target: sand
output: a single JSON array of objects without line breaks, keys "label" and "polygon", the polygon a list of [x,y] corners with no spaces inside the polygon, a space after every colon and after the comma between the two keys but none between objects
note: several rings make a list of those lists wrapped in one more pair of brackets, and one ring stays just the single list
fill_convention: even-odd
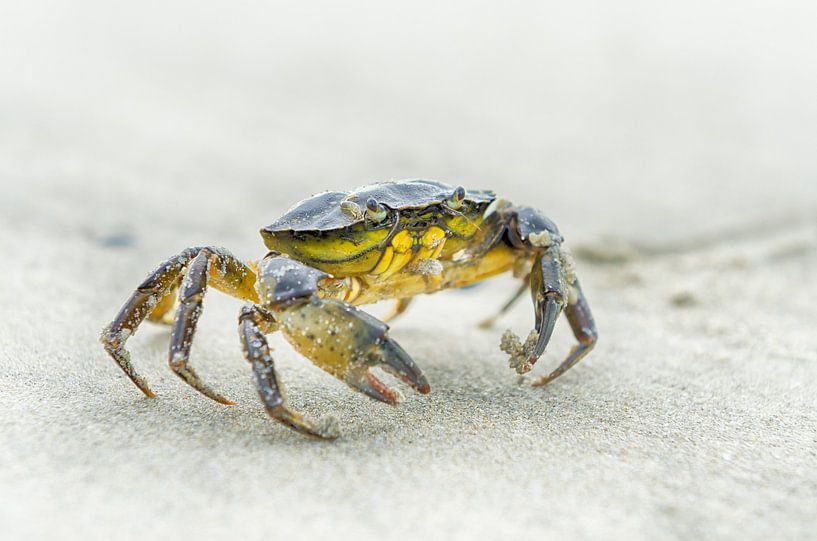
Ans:
[{"label": "sand", "polygon": [[[813,539],[817,525],[817,279],[817,164],[814,160],[817,76],[812,2],[660,8],[636,2],[569,7],[536,3],[500,8],[416,3],[396,13],[374,4],[354,7],[231,6],[229,13],[202,3],[113,7],[104,2],[56,3],[11,7],[0,34],[0,153],[0,416],[0,537],[4,539],[218,539],[544,539]],[[563,320],[532,377],[518,378],[497,346],[504,328],[526,335],[534,315],[525,300],[488,331],[476,328],[515,288],[509,276],[473,288],[420,298],[390,332],[426,372],[434,390],[426,397],[409,392],[397,409],[373,402],[318,370],[275,335],[270,341],[292,405],[314,416],[334,415],[344,433],[335,443],[309,440],[268,420],[257,398],[236,334],[239,302],[213,292],[207,297],[192,356],[201,377],[239,404],[228,408],[207,400],[178,380],[166,366],[167,329],[145,325],[129,343],[135,364],[159,396],[146,400],[104,353],[96,338],[135,285],[161,260],[190,245],[219,244],[248,259],[264,255],[258,229],[306,194],[383,179],[420,176],[489,189],[546,211],[567,237],[600,329],[600,345],[585,361],[545,389],[529,383],[561,360],[573,341]]]}]

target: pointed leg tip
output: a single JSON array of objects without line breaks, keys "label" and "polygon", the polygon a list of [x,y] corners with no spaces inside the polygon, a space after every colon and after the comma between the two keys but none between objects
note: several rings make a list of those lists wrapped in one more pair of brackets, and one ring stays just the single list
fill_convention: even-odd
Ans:
[{"label": "pointed leg tip", "polygon": [[266,407],[268,414],[274,419],[294,430],[302,434],[324,440],[333,440],[338,438],[341,434],[340,426],[336,418],[331,416],[323,417],[315,421],[306,418],[298,412],[290,410],[285,406],[280,405],[273,407]]},{"label": "pointed leg tip", "polygon": [[554,378],[553,378],[549,376],[543,376],[535,381],[530,385],[533,387],[541,387],[551,382]]},{"label": "pointed leg tip", "polygon": [[342,433],[338,422],[336,418],[329,416],[327,417],[323,417],[311,422],[305,421],[308,426],[305,434],[323,440],[331,441],[339,438]]},{"label": "pointed leg tip", "polygon": [[227,406],[232,406],[237,404],[220,394],[207,387],[201,389],[195,388],[205,396],[215,401],[220,404]]},{"label": "pointed leg tip", "polygon": [[156,394],[151,390],[144,378],[135,375],[132,377],[128,374],[131,380],[144,395],[145,397],[150,398],[156,398]]}]

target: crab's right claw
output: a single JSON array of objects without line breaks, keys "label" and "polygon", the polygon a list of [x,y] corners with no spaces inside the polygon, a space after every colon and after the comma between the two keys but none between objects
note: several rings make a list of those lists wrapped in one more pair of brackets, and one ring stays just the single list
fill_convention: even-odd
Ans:
[{"label": "crab's right claw", "polygon": [[[430,385],[421,371],[408,354],[394,341],[385,335],[377,341],[368,354],[369,361],[389,373],[398,378],[422,394],[430,393]],[[344,381],[352,387],[372,398],[395,406],[400,400],[400,394],[391,389],[371,372],[367,363],[353,368],[346,373]]]},{"label": "crab's right claw", "polygon": [[373,367],[379,367],[398,378],[422,394],[430,393],[430,385],[420,369],[407,353],[393,340],[388,336],[388,326],[374,317],[346,303],[332,299],[313,298],[308,302],[294,305],[283,310],[279,317],[286,339],[302,354],[318,366],[367,396],[389,404],[397,404],[400,395],[388,387],[369,370]]}]

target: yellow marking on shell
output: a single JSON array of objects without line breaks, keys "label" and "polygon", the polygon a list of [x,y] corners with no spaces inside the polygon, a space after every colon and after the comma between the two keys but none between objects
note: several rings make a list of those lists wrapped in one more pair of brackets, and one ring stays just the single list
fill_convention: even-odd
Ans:
[{"label": "yellow marking on shell", "polygon": [[383,241],[388,236],[388,231],[384,229],[369,231],[364,234],[359,236],[355,241],[339,237],[328,236],[314,241],[309,241],[298,243],[297,247],[298,251],[311,258],[328,261],[341,261],[357,256],[365,250],[375,246]]},{"label": "yellow marking on shell", "polygon": [[367,262],[374,258],[370,266],[362,270],[369,271],[381,255],[375,248],[384,242],[390,231],[386,229],[367,230],[362,225],[349,228],[342,233],[334,231],[321,233],[311,232],[296,234],[288,232],[264,233],[264,239],[268,248],[292,255],[301,261],[314,266],[322,265],[331,265],[341,263],[352,263],[351,267],[356,267],[353,262],[362,261]]},{"label": "yellow marking on shell", "polygon": [[440,228],[435,226],[428,229],[425,233],[422,238],[422,243],[424,247],[429,248],[435,248],[445,241],[445,232]]},{"label": "yellow marking on shell", "polygon": [[400,271],[410,263],[430,259],[437,259],[442,251],[446,240],[446,232],[440,227],[431,227],[423,233],[422,237],[414,236],[407,230],[400,231],[392,240],[392,246],[384,250],[383,257],[371,274],[378,276],[379,281],[387,280]]},{"label": "yellow marking on shell", "polygon": [[381,274],[387,270],[391,263],[394,255],[394,249],[390,246],[383,251],[383,254],[379,262],[376,267],[372,270],[371,274],[377,275]]}]

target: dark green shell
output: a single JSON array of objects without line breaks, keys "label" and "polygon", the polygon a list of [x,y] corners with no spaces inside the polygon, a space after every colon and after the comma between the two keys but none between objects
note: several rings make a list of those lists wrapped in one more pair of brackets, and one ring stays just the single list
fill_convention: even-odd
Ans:
[{"label": "dark green shell", "polygon": [[[365,220],[339,208],[342,201],[351,201],[364,210],[368,198],[373,198],[382,205],[393,210],[417,209],[440,203],[451,197],[456,187],[434,180],[415,179],[375,183],[346,192],[334,191],[317,194],[296,204],[277,220],[263,229],[269,232],[296,231],[327,231],[345,228]],[[495,199],[495,193],[487,190],[466,190],[465,201],[488,204]]]}]

